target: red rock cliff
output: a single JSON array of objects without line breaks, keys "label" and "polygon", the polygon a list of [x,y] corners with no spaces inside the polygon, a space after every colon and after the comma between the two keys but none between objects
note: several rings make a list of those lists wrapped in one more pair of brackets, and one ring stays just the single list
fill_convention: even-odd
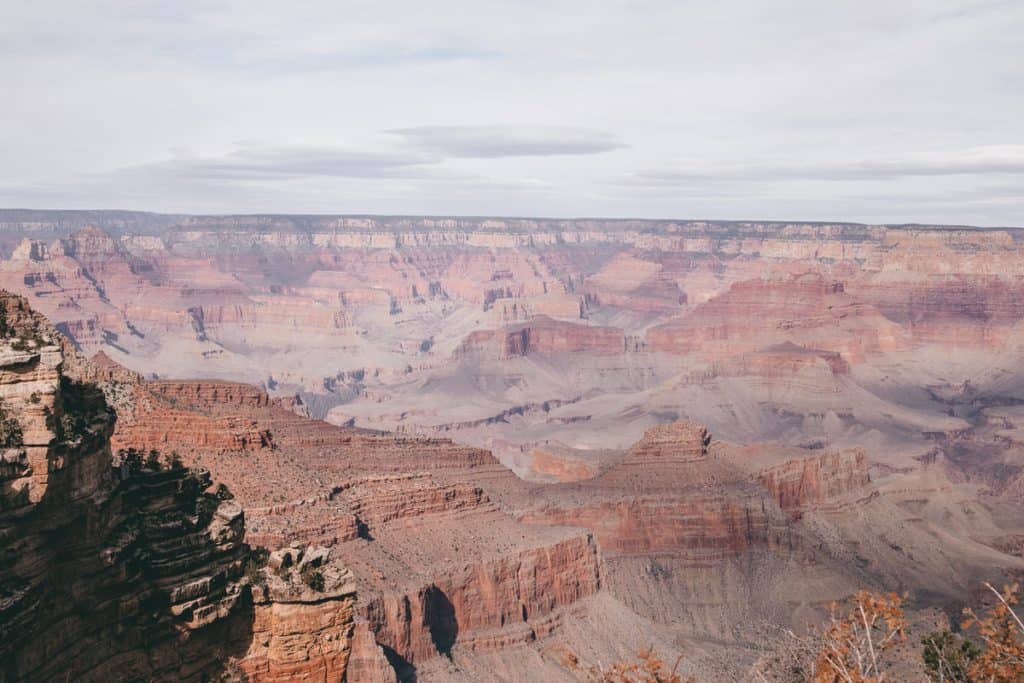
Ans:
[{"label": "red rock cliff", "polygon": [[869,469],[865,453],[860,448],[833,453],[827,453],[802,459],[794,459],[762,471],[757,476],[759,483],[770,491],[781,508],[798,517],[802,509],[822,503],[863,487],[870,483]]},{"label": "red rock cliff", "polygon": [[488,358],[501,359],[528,355],[532,353],[566,353],[589,352],[604,354],[622,353],[625,347],[624,332],[618,328],[593,326],[564,322],[541,316],[526,323],[495,330],[480,330],[472,332],[462,343],[456,352],[456,356],[481,355]]},{"label": "red rock cliff", "polygon": [[[105,375],[103,368],[90,368],[43,319],[30,311],[23,299],[0,292],[0,434],[3,458],[0,464],[0,534],[6,551],[0,569],[0,672],[4,681],[91,680],[208,681],[237,666],[251,670],[250,680],[301,680],[344,672],[349,650],[354,598],[349,582],[329,582],[316,594],[264,593],[251,600],[251,550],[243,543],[245,520],[240,504],[205,491],[213,485],[208,472],[171,463],[160,466],[129,460],[113,466],[109,440],[115,421],[100,389],[79,379]],[[323,644],[329,642],[337,655],[325,658]]]}]

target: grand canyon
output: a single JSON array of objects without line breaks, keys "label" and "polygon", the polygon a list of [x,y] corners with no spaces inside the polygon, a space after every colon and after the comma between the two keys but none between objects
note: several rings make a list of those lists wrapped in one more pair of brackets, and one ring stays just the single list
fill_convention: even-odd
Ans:
[{"label": "grand canyon", "polygon": [[0,592],[0,680],[575,681],[648,648],[695,680],[795,680],[772,666],[788,634],[807,632],[860,589],[903,594],[910,645],[894,663],[894,679],[921,680],[915,639],[936,628],[958,628],[961,609],[984,601],[984,582],[1000,585],[1024,575],[1024,236],[1018,229],[810,223],[273,215],[203,216],[116,212],[2,210],[0,216],[0,425],[3,431]]}]

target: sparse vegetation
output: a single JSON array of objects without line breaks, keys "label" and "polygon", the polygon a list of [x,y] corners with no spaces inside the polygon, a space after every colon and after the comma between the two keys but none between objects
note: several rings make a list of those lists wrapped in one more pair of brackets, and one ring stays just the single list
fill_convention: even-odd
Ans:
[{"label": "sparse vegetation", "polygon": [[282,559],[281,565],[277,567],[275,571],[276,575],[287,580],[291,573],[292,565],[292,560],[290,554],[285,554]]},{"label": "sparse vegetation", "polygon": [[238,657],[229,657],[222,661],[222,670],[219,679],[221,683],[244,683],[248,678],[240,666]]},{"label": "sparse vegetation", "polygon": [[570,654],[566,666],[591,683],[697,683],[693,677],[684,678],[677,672],[683,657],[678,657],[672,668],[668,669],[666,664],[656,653],[652,647],[641,648],[635,660],[616,663],[609,666],[581,667],[575,655]]},{"label": "sparse vegetation", "polygon": [[245,565],[244,572],[245,576],[251,584],[261,586],[266,584],[266,577],[262,570],[267,565],[269,558],[269,552],[266,548],[260,547],[252,549]]},{"label": "sparse vegetation", "polygon": [[6,307],[0,306],[0,337],[7,339],[14,338],[10,343],[12,349],[18,351],[27,351],[45,345],[49,340],[42,335],[36,325],[31,322],[27,322],[23,325],[14,326],[9,323]]},{"label": "sparse vegetation", "polygon": [[829,619],[824,625],[804,636],[799,636],[790,631],[771,658],[753,670],[754,680],[793,683],[884,683],[892,680],[887,671],[891,664],[889,657],[893,648],[905,640],[906,621],[903,610],[903,597],[893,593],[880,594],[862,590],[850,598],[845,607],[835,604],[831,606]]},{"label": "sparse vegetation", "polygon": [[300,577],[304,584],[316,592],[323,592],[325,588],[325,581],[323,573],[319,568],[315,568],[310,564],[308,564],[301,569]]},{"label": "sparse vegetation", "polygon": [[[834,606],[829,620],[823,628],[803,638],[790,633],[790,639],[774,655],[766,666],[754,670],[755,680],[809,683],[883,683],[896,680],[889,673],[892,663],[889,658],[894,647],[905,640],[906,620],[903,610],[903,598],[893,593],[882,594],[862,591],[854,596],[845,612]],[[930,632],[921,638],[919,673],[922,679],[938,683],[1017,683],[1024,680],[1024,624],[1014,608],[1019,604],[1019,585],[1008,585],[1000,592],[987,582],[985,586],[995,599],[981,617],[971,608],[964,610],[965,619],[959,632],[942,629]]]},{"label": "sparse vegetation", "polygon": [[61,380],[62,414],[56,430],[60,439],[68,441],[72,441],[83,437],[89,434],[91,425],[98,415],[108,410],[105,398],[102,392],[96,385],[74,381],[62,375]]},{"label": "sparse vegetation", "polygon": [[23,445],[23,431],[21,426],[17,419],[7,415],[0,408],[0,447],[9,448],[19,447]]},{"label": "sparse vegetation", "polygon": [[979,647],[960,634],[945,629],[931,632],[922,638],[922,657],[929,680],[939,683],[970,683],[969,671],[972,663],[980,653]]},{"label": "sparse vegetation", "polygon": [[834,604],[827,627],[822,635],[820,647],[816,661],[814,681],[844,683],[882,683],[888,679],[883,666],[885,653],[905,639],[906,622],[902,608],[903,598],[895,593],[877,594],[861,590],[854,597],[848,611],[844,614]]},{"label": "sparse vegetation", "polygon": [[220,501],[213,495],[207,494],[201,494],[196,501],[196,515],[198,519],[198,525],[204,527],[211,521],[216,511],[220,505]]},{"label": "sparse vegetation", "polygon": [[184,469],[184,463],[177,451],[173,451],[168,457],[156,449],[152,449],[145,453],[135,448],[120,449],[116,455],[115,466],[127,466],[130,473],[136,473],[144,469],[155,471]]},{"label": "sparse vegetation", "polygon": [[127,468],[130,473],[135,473],[141,470],[143,463],[142,453],[133,447],[126,449],[121,449],[117,454],[117,463]]},{"label": "sparse vegetation", "polygon": [[976,633],[982,646],[976,656],[972,657],[968,669],[968,680],[995,683],[1010,683],[1024,680],[1024,624],[1014,608],[1019,602],[1019,584],[1008,585],[1001,591],[996,590],[991,584],[985,583],[986,588],[996,597],[996,602],[980,617],[971,608],[965,609],[965,620],[962,627]]},{"label": "sparse vegetation", "polygon": [[31,348],[30,343],[28,337],[20,336],[11,343],[11,348],[16,351],[27,351]]}]

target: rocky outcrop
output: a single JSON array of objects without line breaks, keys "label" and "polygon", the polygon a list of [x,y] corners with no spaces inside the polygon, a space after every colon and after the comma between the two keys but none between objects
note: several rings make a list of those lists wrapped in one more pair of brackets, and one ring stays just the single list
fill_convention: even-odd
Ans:
[{"label": "rocky outcrop", "polygon": [[363,615],[380,644],[393,653],[400,674],[429,658],[450,654],[456,645],[463,651],[489,651],[532,642],[549,633],[551,618],[561,609],[597,592],[600,587],[596,546],[587,536],[574,536],[554,544],[514,553],[446,572],[428,585],[406,592],[388,592],[368,601],[362,609]]},{"label": "rocky outcrop", "polygon": [[582,526],[593,533],[601,550],[618,555],[668,554],[695,562],[706,562],[741,553],[753,547],[791,549],[793,541],[784,516],[776,505],[744,482],[742,473],[710,449],[712,438],[703,426],[684,420],[650,428],[619,462],[592,479],[572,484],[545,487],[535,505],[519,516],[526,523]]},{"label": "rocky outcrop", "polygon": [[270,405],[270,400],[266,393],[254,386],[241,383],[209,380],[197,381],[162,380],[146,382],[146,390],[170,404],[190,409],[202,408],[221,409],[234,406],[242,408],[263,408]]},{"label": "rocky outcrop", "polygon": [[[596,544],[589,535],[573,530],[527,528],[509,516],[491,497],[512,495],[524,486],[486,451],[457,445],[448,440],[376,434],[313,422],[268,400],[265,393],[225,383],[145,381],[135,387],[142,402],[124,430],[118,428],[119,444],[126,448],[143,448],[153,427],[173,417],[180,435],[193,435],[194,446],[181,457],[216,471],[247,509],[247,541],[277,549],[293,543],[323,545],[350,570],[359,600],[351,609],[372,636],[374,648],[362,643],[357,666],[386,677],[388,670],[406,679],[426,662],[457,649],[465,654],[526,646],[551,635],[568,609],[600,590],[601,576]],[[289,675],[290,648],[279,651],[272,667],[264,618],[269,619],[257,593],[254,642],[264,642],[263,649],[250,650],[237,666],[273,680]],[[214,422],[243,415],[268,436],[272,445],[250,448],[238,443],[229,448],[200,434]],[[288,608],[276,604],[273,609],[281,628],[288,632]],[[322,671],[339,671],[340,660],[323,665]],[[337,639],[348,643],[353,634],[336,632]],[[310,617],[316,623],[328,623],[326,614]],[[378,669],[385,652],[389,670]],[[319,665],[313,656],[303,670]],[[293,656],[306,662],[301,648]]]},{"label": "rocky outcrop", "polygon": [[115,418],[99,388],[81,378],[124,378],[109,368],[93,367],[72,351],[51,326],[29,309],[23,299],[0,292],[0,404],[5,451],[0,473],[0,534],[5,552],[0,564],[0,678],[5,681],[70,680],[209,680],[239,669],[252,680],[304,680],[312,676],[342,676],[347,662],[355,601],[350,574],[315,550],[317,579],[313,588],[258,570],[257,557],[244,542],[245,518],[241,505],[221,492],[214,494],[210,472],[163,459],[163,464],[128,457],[115,464],[109,444]]},{"label": "rocky outcrop", "polygon": [[685,499],[638,498],[592,503],[569,508],[553,506],[523,516],[523,522],[581,526],[593,532],[600,548],[604,551],[624,555],[645,555],[668,554],[699,563],[712,562],[756,547],[791,549],[794,540],[783,519],[756,497],[733,499],[726,496],[692,496]]},{"label": "rocky outcrop", "polygon": [[201,315],[204,327],[208,330],[231,325],[242,327],[258,328],[262,326],[281,326],[294,329],[314,330],[340,329],[350,324],[344,312],[340,310],[332,310],[300,297],[276,297],[272,299],[257,300],[248,304],[205,306],[198,309],[197,315]]},{"label": "rocky outcrop", "polygon": [[346,683],[397,683],[397,677],[394,669],[388,660],[383,649],[377,642],[368,625],[363,621],[357,621],[353,632],[351,653],[347,667],[345,679]]},{"label": "rocky outcrop", "polygon": [[471,333],[456,350],[456,357],[470,356],[494,359],[505,359],[533,354],[577,353],[615,354],[624,352],[624,336],[622,330],[610,327],[600,327],[564,322],[541,316],[526,323],[495,330],[479,330]]},{"label": "rocky outcrop", "polygon": [[600,464],[591,460],[576,457],[565,449],[533,448],[531,452],[531,474],[543,480],[550,480],[568,482],[590,479],[598,474]]},{"label": "rocky outcrop", "polygon": [[761,471],[757,476],[758,482],[770,491],[781,508],[798,519],[803,510],[865,487],[871,481],[866,455],[862,449],[852,449],[844,451],[791,460]]},{"label": "rocky outcrop", "polygon": [[357,681],[358,671],[347,671],[353,649],[354,617],[356,602],[355,586],[351,572],[330,562],[330,549],[315,547],[305,548],[291,547],[270,554],[268,568],[262,571],[253,590],[253,632],[250,646],[243,656],[232,665],[249,680],[275,682],[311,680],[340,681],[348,675],[347,680]]},{"label": "rocky outcrop", "polygon": [[[135,383],[132,387],[133,397],[121,412],[113,440],[115,450],[134,448],[141,451],[155,450],[169,452],[186,453],[197,448],[222,452],[244,451],[272,447],[272,436],[266,428],[261,428],[246,412],[251,409],[268,407],[271,399],[256,387],[236,383],[209,381],[191,382],[159,381]],[[196,410],[196,406],[210,406],[205,414]]]},{"label": "rocky outcrop", "polygon": [[89,359],[88,363],[82,364],[82,371],[77,374],[77,378],[82,381],[99,384],[108,383],[115,383],[127,385],[134,385],[141,381],[141,375],[127,368],[110,358],[102,349]]},{"label": "rocky outcrop", "polygon": [[[151,391],[152,400],[173,401],[177,409],[193,414],[195,426],[216,414],[242,410],[272,435],[274,448],[219,450],[201,445],[184,456],[217,470],[247,508],[249,542],[278,547],[295,542],[326,545],[352,572],[360,599],[354,610],[374,645],[364,642],[352,664],[376,673],[407,676],[445,654],[502,651],[543,641],[557,631],[566,612],[601,589],[601,573],[595,541],[576,530],[535,529],[516,522],[497,506],[488,491],[504,499],[523,486],[485,451],[458,446],[445,439],[406,438],[373,434],[312,422],[265,400],[234,400],[244,392],[159,382],[142,382],[140,390]],[[388,670],[379,669],[383,657]]]},{"label": "rocky outcrop", "polygon": [[210,484],[209,474],[176,467],[163,471],[126,465],[113,469],[108,441],[114,421],[101,392],[92,385],[78,383],[62,374],[63,354],[54,330],[27,309],[24,300],[4,294],[0,298],[6,332],[15,338],[0,342],[2,405],[7,422],[7,445],[24,453],[4,471],[0,529],[6,551],[0,570],[4,599],[0,607],[0,659],[6,680],[41,680],[71,677],[83,681],[139,678],[193,680],[220,669],[223,653],[231,647],[236,615],[242,620],[245,592],[242,570],[248,551],[242,542],[244,523],[240,506],[202,493]]},{"label": "rocky outcrop", "polygon": [[681,420],[668,424],[655,426],[645,432],[642,439],[631,448],[625,463],[632,465],[661,465],[693,462],[705,458],[708,454],[708,446],[711,441],[711,436],[705,427],[685,420]]},{"label": "rocky outcrop", "polygon": [[710,374],[715,377],[754,377],[772,380],[789,378],[807,372],[814,373],[824,368],[833,375],[848,375],[851,369],[850,364],[841,353],[799,346],[791,342],[786,342],[732,358],[727,361],[715,363]]},{"label": "rocky outcrop", "polygon": [[646,260],[628,253],[620,253],[613,258],[599,271],[586,279],[586,294],[591,301],[599,301],[601,305],[617,307],[635,312],[670,314],[676,313],[688,302],[688,297],[681,289],[670,270],[656,261]]},{"label": "rocky outcrop", "polygon": [[844,283],[810,272],[787,278],[747,280],[735,283],[725,292],[700,305],[678,319],[649,329],[646,334],[646,345],[651,350],[677,354],[699,353],[713,361],[777,345],[793,345],[824,350],[860,361],[869,354],[898,348],[906,343],[904,332],[874,307],[859,302],[846,294]]}]

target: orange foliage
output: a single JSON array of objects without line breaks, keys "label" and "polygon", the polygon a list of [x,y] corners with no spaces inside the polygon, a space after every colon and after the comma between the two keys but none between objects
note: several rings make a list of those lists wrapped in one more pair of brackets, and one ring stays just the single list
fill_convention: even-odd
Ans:
[{"label": "orange foliage", "polygon": [[1011,683],[1024,680],[1024,625],[1013,608],[1019,601],[1019,584],[1005,586],[1002,593],[986,582],[986,586],[997,598],[997,602],[980,618],[969,608],[964,610],[966,618],[962,628],[973,628],[984,646],[981,652],[972,662],[968,673],[971,679],[988,683]]},{"label": "orange foliage", "polygon": [[903,599],[894,593],[884,594],[875,594],[868,591],[860,591],[854,596],[849,612],[845,615],[838,614],[838,606],[833,605],[831,617],[827,627],[821,636],[820,647],[813,669],[811,680],[815,683],[882,683],[887,679],[882,669],[882,653],[905,639],[906,622],[902,608]]},{"label": "orange foliage", "polygon": [[[678,658],[671,670],[667,670],[665,662],[659,658],[651,647],[641,649],[636,662],[624,662],[616,663],[606,670],[602,667],[593,667],[581,671],[587,680],[593,683],[695,683],[695,679],[691,677],[684,679],[676,673],[682,657]],[[569,664],[571,668],[579,671],[575,657],[571,657]]]}]

